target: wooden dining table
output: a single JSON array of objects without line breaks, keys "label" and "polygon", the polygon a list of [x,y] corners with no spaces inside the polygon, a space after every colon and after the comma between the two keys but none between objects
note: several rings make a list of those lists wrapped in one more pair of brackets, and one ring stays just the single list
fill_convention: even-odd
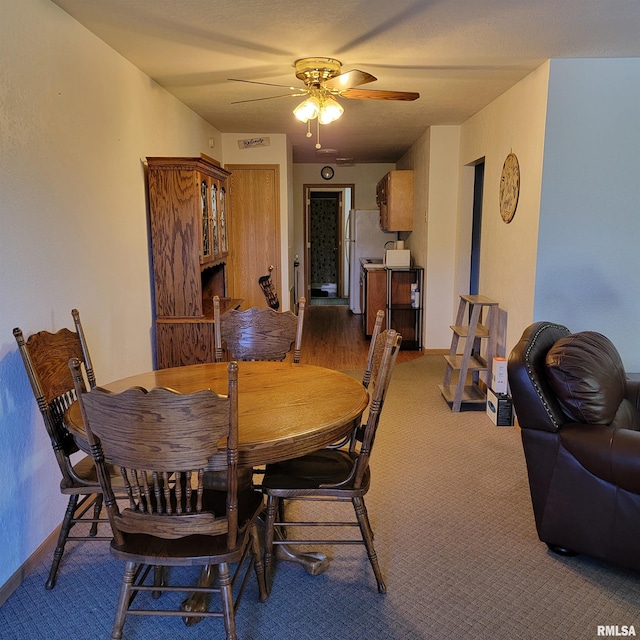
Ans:
[{"label": "wooden dining table", "polygon": [[[239,466],[254,467],[290,459],[316,450],[338,441],[347,435],[366,409],[369,399],[368,393],[359,380],[338,371],[313,365],[284,362],[257,361],[238,363],[239,441]],[[226,395],[228,388],[227,363],[206,363],[158,370],[131,376],[100,386],[112,392],[119,392],[133,386],[146,388],[167,387],[182,393],[188,393],[208,388],[219,394]],[[74,402],[65,415],[66,425],[82,450],[89,452],[83,421],[78,404]],[[213,471],[226,469],[226,457],[211,458],[207,469]]]}]

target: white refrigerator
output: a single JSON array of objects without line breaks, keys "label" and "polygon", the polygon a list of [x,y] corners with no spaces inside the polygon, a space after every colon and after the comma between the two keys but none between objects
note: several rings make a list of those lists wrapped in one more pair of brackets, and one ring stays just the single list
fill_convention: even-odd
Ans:
[{"label": "white refrigerator", "polygon": [[368,258],[382,261],[386,243],[397,241],[397,233],[384,232],[381,228],[379,222],[379,210],[357,210],[353,209],[349,211],[348,223],[346,227],[348,235],[345,241],[346,261],[349,266],[349,304],[351,311],[355,314],[362,314],[360,300],[360,279],[361,258]]}]

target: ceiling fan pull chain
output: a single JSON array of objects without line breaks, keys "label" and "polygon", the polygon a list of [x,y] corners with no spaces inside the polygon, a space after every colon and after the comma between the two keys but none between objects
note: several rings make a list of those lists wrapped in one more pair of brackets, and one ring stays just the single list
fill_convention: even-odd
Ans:
[{"label": "ceiling fan pull chain", "polygon": [[320,124],[319,119],[316,119],[317,127],[317,141],[315,147],[316,149],[320,149],[321,148],[320,139]]},{"label": "ceiling fan pull chain", "polygon": [[308,119],[307,124],[308,128],[306,136],[308,138],[312,137],[312,132],[311,134],[310,127],[311,121],[309,120]]}]

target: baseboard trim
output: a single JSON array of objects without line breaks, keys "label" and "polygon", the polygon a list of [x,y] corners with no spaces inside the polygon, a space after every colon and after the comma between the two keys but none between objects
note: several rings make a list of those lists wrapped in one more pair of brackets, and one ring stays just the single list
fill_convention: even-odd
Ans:
[{"label": "baseboard trim", "polygon": [[[56,545],[60,530],[58,526],[41,544],[4,584],[0,588],[0,608],[12,594],[21,584],[25,577],[29,575],[44,556],[51,555]],[[42,588],[45,588],[43,583]]]},{"label": "baseboard trim", "polygon": [[450,350],[451,349],[423,349],[424,356],[425,355],[445,355],[449,354]]}]

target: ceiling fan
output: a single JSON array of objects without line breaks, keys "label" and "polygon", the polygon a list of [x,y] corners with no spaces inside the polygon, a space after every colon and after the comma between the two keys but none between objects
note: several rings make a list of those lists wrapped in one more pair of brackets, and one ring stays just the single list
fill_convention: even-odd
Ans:
[{"label": "ceiling fan", "polygon": [[[307,137],[311,137],[310,121],[317,118],[318,136],[316,148],[320,149],[319,134],[319,124],[328,124],[341,116],[344,110],[336,98],[411,101],[419,99],[419,93],[413,92],[358,89],[360,86],[378,80],[374,75],[355,69],[342,73],[342,63],[336,59],[323,57],[301,58],[295,62],[295,76],[304,83],[304,87],[287,87],[292,92],[268,97],[237,101],[233,104],[287,97],[305,97],[305,100],[294,109],[293,114],[301,121],[308,124]],[[230,81],[244,82],[264,85],[286,87],[282,85],[234,78],[229,78]]]}]

